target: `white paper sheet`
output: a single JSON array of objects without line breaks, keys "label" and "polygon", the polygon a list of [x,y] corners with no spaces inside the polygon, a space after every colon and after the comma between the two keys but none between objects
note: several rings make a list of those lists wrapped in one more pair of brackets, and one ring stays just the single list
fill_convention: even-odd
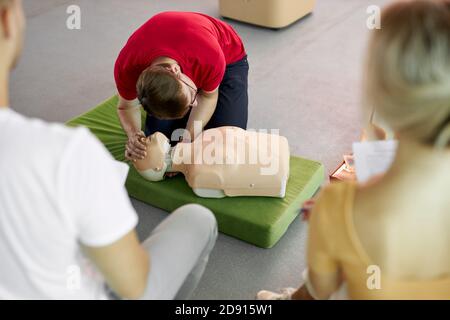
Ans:
[{"label": "white paper sheet", "polygon": [[373,141],[357,142],[353,144],[353,149],[356,175],[358,181],[363,183],[368,181],[373,177],[386,172],[390,167],[395,157],[398,144],[397,140],[384,140],[382,141]]}]

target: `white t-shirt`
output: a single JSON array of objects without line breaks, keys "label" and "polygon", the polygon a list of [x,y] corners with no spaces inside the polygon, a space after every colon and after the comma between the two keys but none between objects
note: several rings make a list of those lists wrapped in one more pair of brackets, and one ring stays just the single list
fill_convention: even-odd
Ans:
[{"label": "white t-shirt", "polygon": [[109,245],[121,238],[137,225],[137,216],[124,189],[124,168],[118,169],[118,164],[95,137],[85,128],[72,129],[58,124],[48,124],[39,120],[27,118],[9,109],[0,108],[0,299],[101,299],[106,298],[103,288],[103,279],[93,266],[81,253],[80,243],[93,247]]}]

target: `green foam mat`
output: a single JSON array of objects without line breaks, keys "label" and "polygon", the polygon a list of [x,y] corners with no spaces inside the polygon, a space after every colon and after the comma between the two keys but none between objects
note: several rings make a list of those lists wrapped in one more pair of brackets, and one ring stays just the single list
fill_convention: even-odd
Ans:
[{"label": "green foam mat", "polygon": [[[283,235],[291,223],[298,215],[301,204],[312,196],[324,181],[324,168],[321,163],[298,157],[292,156],[290,160],[290,176],[287,187],[285,198],[253,197],[232,197],[220,199],[209,199],[197,197],[181,175],[158,182],[150,182],[141,177],[132,165],[125,185],[130,196],[141,201],[170,212],[187,203],[197,203],[209,208],[215,214],[221,232],[264,248],[273,247]],[[117,97],[114,96],[91,110],[71,120],[67,124],[71,126],[86,126],[100,140],[117,160],[124,161],[124,150],[127,139],[126,135],[121,127],[117,114]],[[144,124],[145,114],[143,110],[142,117]]]}]

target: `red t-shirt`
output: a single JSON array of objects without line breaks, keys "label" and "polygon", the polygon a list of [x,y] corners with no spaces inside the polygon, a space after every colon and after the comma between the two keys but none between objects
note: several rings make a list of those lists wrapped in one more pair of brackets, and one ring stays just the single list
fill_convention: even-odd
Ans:
[{"label": "red t-shirt", "polygon": [[224,76],[226,65],[239,61],[245,56],[245,50],[242,41],[232,27],[219,20],[200,13],[182,12],[164,12],[154,16],[138,29],[129,39],[125,46],[121,51],[116,62],[114,74],[117,87],[120,95],[127,100],[132,100],[137,97],[136,84],[141,73],[157,58],[162,56],[172,58],[178,62],[183,73],[193,80],[198,88],[207,91],[212,91],[218,87]]}]

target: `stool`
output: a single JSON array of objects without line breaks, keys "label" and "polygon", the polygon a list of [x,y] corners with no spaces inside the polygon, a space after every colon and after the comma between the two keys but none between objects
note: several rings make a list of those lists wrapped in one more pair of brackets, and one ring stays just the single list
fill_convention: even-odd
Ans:
[{"label": "stool", "polygon": [[285,27],[291,24],[312,12],[315,6],[316,0],[219,0],[220,14],[224,17],[265,27],[277,29]]}]

